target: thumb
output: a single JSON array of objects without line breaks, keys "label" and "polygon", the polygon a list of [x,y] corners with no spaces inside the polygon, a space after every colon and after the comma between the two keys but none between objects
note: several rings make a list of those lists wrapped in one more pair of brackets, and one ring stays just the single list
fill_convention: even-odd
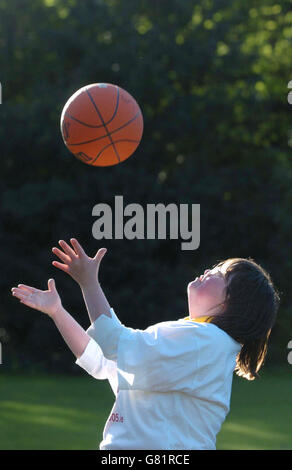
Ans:
[{"label": "thumb", "polygon": [[100,262],[104,255],[106,254],[107,250],[106,248],[102,248],[98,250],[94,258],[94,260]]},{"label": "thumb", "polygon": [[48,282],[48,289],[51,291],[55,291],[56,293],[56,287],[54,279],[49,279]]}]

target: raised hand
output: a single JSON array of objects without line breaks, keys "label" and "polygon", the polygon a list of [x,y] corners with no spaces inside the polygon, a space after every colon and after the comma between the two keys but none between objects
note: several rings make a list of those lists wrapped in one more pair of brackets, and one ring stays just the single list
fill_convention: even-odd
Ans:
[{"label": "raised hand", "polygon": [[82,247],[76,239],[72,238],[70,240],[72,247],[67,244],[64,240],[60,240],[59,244],[62,250],[56,247],[52,248],[53,253],[64,263],[53,261],[52,264],[70,275],[81,287],[85,287],[98,279],[98,275],[100,263],[107,250],[106,248],[99,249],[93,258],[89,257],[84,251]]},{"label": "raised hand", "polygon": [[52,317],[62,308],[62,304],[53,279],[49,279],[48,282],[48,290],[44,291],[23,284],[19,284],[17,288],[15,287],[12,288],[12,295],[18,298],[20,302],[32,308],[40,311],[47,314]]}]

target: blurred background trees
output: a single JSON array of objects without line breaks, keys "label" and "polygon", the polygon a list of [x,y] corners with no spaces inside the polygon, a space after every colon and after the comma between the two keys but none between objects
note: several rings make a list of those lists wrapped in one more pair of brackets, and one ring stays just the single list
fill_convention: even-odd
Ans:
[{"label": "blurred background trees", "polygon": [[[180,318],[188,314],[186,290],[188,282],[218,261],[228,257],[251,257],[269,271],[282,296],[278,322],[273,333],[267,362],[279,364],[287,361],[287,345],[292,333],[291,302],[292,165],[291,160],[292,135],[291,108],[287,101],[288,83],[291,79],[292,14],[290,1],[236,1],[219,0],[179,1],[89,0],[85,2],[73,0],[0,0],[0,79],[3,89],[0,111],[1,178],[1,275],[0,340],[3,346],[3,369],[15,369],[78,372],[73,357],[51,321],[45,315],[22,306],[10,294],[10,288],[22,282],[45,290],[48,277],[54,277],[65,307],[87,329],[89,322],[78,285],[50,265],[54,257],[50,250],[62,238],[77,237],[91,256],[103,245],[108,248],[100,276],[105,293],[123,323],[134,328],[144,328],[155,322]],[[60,115],[65,102],[78,88],[93,82],[114,83],[126,89],[138,102],[144,115],[144,132],[141,144],[131,158],[116,167],[92,168],[75,159],[64,146],[59,127]],[[114,209],[114,195],[124,195],[124,205],[134,202],[145,206],[149,203],[201,204],[201,240],[199,250],[181,251],[181,240],[95,240],[92,235],[92,207],[99,202],[109,203]]]}]

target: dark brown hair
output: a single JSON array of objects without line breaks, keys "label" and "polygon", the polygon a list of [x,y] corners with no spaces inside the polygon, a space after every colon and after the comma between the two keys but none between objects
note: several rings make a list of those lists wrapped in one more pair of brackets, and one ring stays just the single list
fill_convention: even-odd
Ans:
[{"label": "dark brown hair", "polygon": [[225,278],[227,282],[226,295],[223,313],[216,316],[212,317],[211,322],[223,330],[243,346],[237,356],[235,372],[239,375],[249,380],[253,380],[258,377],[258,372],[264,362],[266,356],[269,337],[272,329],[275,323],[280,300],[280,296],[274,285],[268,272],[251,258],[229,258],[216,264],[217,267],[226,263],[226,267]]}]

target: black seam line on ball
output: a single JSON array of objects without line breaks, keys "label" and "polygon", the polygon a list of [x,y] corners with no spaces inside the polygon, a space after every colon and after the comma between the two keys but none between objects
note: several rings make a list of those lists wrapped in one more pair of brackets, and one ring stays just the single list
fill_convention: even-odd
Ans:
[{"label": "black seam line on ball", "polygon": [[110,140],[117,158],[120,163],[120,158],[117,150],[113,141],[110,133],[109,133],[107,128],[105,124],[102,116],[97,106],[88,90],[86,88],[86,93],[87,93],[94,107],[102,122],[107,133],[106,137],[109,137]]},{"label": "black seam line on ball", "polygon": [[[67,116],[71,119],[79,123],[80,124],[90,128],[95,128],[97,129],[104,126],[104,124],[103,124],[101,125],[91,125],[84,122],[76,118],[69,113],[67,111],[66,116]],[[112,121],[116,115],[119,104],[119,87],[116,86],[117,90],[117,95],[116,106],[113,114],[109,121],[105,123],[106,126],[107,125],[112,122]]]},{"label": "black seam line on ball", "polygon": [[[98,158],[99,158],[101,154],[105,149],[111,145],[112,144],[110,144],[106,145],[103,149],[102,148],[96,157],[91,161],[91,164],[95,163]],[[121,142],[131,142],[138,143],[141,141],[137,140],[123,139],[119,139],[121,140],[116,141],[116,143]]]},{"label": "black seam line on ball", "polygon": [[107,134],[97,138],[86,141],[75,143],[71,143],[67,142],[67,145],[72,146],[81,145],[89,143],[102,139],[119,131],[123,128],[125,127],[138,118],[138,116],[142,113],[139,111],[131,120],[124,124],[120,127],[114,130]]}]

